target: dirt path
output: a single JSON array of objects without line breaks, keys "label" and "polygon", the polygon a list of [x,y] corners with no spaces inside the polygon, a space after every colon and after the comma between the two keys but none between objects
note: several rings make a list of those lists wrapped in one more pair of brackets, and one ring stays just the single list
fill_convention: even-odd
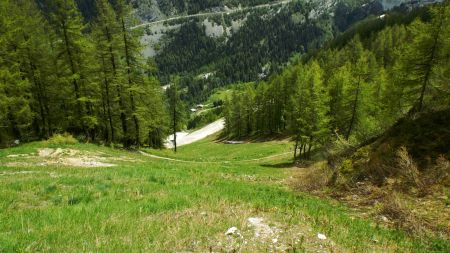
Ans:
[{"label": "dirt path", "polygon": [[[183,132],[178,132],[177,135],[177,144],[178,148],[180,146],[187,145],[205,138],[210,135],[214,134],[221,131],[225,126],[225,122],[223,118],[222,118],[198,130],[191,133]],[[173,135],[170,135],[168,139],[167,138],[166,147],[169,148],[173,148]]]},{"label": "dirt path", "polygon": [[139,153],[147,157],[153,158],[156,159],[164,160],[176,162],[188,163],[209,164],[229,163],[238,162],[252,162],[261,161],[286,155],[291,154],[294,152],[292,151],[278,154],[260,158],[250,159],[245,160],[225,161],[202,161],[184,160],[166,157],[159,156],[150,154],[143,151],[139,151]]},{"label": "dirt path", "polygon": [[202,13],[192,14],[190,15],[178,16],[156,21],[144,23],[133,27],[130,29],[136,29],[142,27],[149,26],[153,25],[170,21],[196,17],[209,16],[228,14],[234,13],[237,12],[270,7],[280,5],[284,5],[289,3],[293,1],[291,0],[283,0],[285,1],[280,1],[251,7],[241,8],[232,9],[225,11],[214,12]]}]

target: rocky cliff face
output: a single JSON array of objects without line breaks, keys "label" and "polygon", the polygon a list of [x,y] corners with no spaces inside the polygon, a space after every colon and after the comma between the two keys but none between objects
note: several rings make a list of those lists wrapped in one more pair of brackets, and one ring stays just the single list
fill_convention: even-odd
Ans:
[{"label": "rocky cliff face", "polygon": [[157,0],[131,0],[130,2],[135,9],[136,9],[136,13],[137,17],[143,21],[147,21],[160,20],[166,18],[166,15],[162,12],[160,8]]},{"label": "rocky cliff face", "polygon": [[[206,11],[215,11],[218,9],[230,9],[242,7],[276,2],[281,0],[251,0],[243,1],[238,5],[233,5],[233,1],[228,0],[210,1],[203,0],[202,4],[192,4],[196,1],[190,0],[130,0],[130,2],[136,10],[137,16],[144,22],[158,20],[162,20],[168,17],[186,14],[191,14]],[[305,0],[303,1],[318,6],[316,12],[320,12],[329,11],[332,16],[334,12],[332,6],[345,5],[352,8],[371,6],[376,6],[381,5],[384,10],[389,10],[398,6],[404,5],[410,8],[418,7],[437,2],[441,2],[444,0],[358,0],[354,1],[348,0]],[[76,0],[82,2],[85,0]]]}]

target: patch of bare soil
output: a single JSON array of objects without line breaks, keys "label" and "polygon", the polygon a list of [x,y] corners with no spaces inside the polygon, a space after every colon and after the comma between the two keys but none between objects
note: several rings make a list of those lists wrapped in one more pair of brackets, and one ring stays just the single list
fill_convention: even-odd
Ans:
[{"label": "patch of bare soil", "polygon": [[105,167],[112,167],[117,165],[111,162],[118,161],[136,161],[126,157],[108,157],[104,154],[99,152],[90,152],[67,148],[59,148],[55,149],[51,148],[43,148],[38,150],[37,154],[27,154],[11,155],[7,158],[23,159],[23,161],[16,161],[5,164],[10,167],[48,166],[52,165],[74,167],[88,168]]},{"label": "patch of bare soil", "polygon": [[[32,171],[16,171],[12,172],[6,171],[2,171],[4,172],[0,172],[0,176],[8,176],[19,175],[23,175],[39,173],[40,172]],[[19,167],[18,165],[17,167]]]}]

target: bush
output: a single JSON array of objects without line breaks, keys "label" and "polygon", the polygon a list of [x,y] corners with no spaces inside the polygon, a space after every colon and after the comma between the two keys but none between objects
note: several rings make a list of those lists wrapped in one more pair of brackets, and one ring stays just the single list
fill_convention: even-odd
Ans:
[{"label": "bush", "polygon": [[340,171],[342,174],[346,175],[350,175],[354,172],[353,163],[352,165],[352,161],[351,159],[348,159],[344,160],[341,166]]},{"label": "bush", "polygon": [[439,184],[448,187],[450,186],[450,161],[446,159],[443,155],[440,155],[436,161],[435,165],[430,168],[426,178],[424,180],[427,185],[432,185]]},{"label": "bush", "polygon": [[327,186],[332,173],[332,171],[327,167],[326,163],[317,163],[307,168],[300,169],[295,176],[294,186],[297,190],[302,191],[310,192],[324,189]]},{"label": "bush", "polygon": [[77,139],[76,139],[71,135],[67,133],[63,133],[65,134],[56,134],[51,137],[47,140],[47,143],[51,144],[66,145],[73,145],[78,143]]},{"label": "bush", "polygon": [[423,220],[414,214],[414,213],[408,206],[407,202],[402,198],[400,194],[395,192],[391,192],[393,193],[387,195],[382,199],[381,204],[382,206],[379,214],[386,217],[399,229],[405,230],[407,232],[414,235],[423,234],[427,233],[427,227],[431,226],[427,221]]},{"label": "bush", "polygon": [[[397,228],[403,228],[408,227],[407,224],[410,225],[411,216],[411,212],[407,207],[405,202],[401,200],[401,199],[396,193],[392,193],[383,198],[381,202],[381,209],[379,213],[384,216],[388,217],[392,221],[393,221]],[[413,227],[409,227],[409,229],[414,230]]]},{"label": "bush", "polygon": [[450,162],[443,156],[439,156],[436,160],[433,166],[431,166],[420,171],[417,165],[411,156],[408,152],[405,147],[401,147],[397,153],[397,168],[399,171],[399,175],[402,181],[403,186],[410,190],[416,188],[418,191],[419,198],[429,194],[437,191],[440,186],[448,186],[450,179],[449,171],[450,167]]},{"label": "bush", "polygon": [[421,175],[416,164],[413,159],[409,154],[406,148],[402,146],[397,152],[397,167],[399,170],[400,176],[403,180],[406,185],[410,186],[415,187],[419,189],[423,189],[424,186],[422,181],[421,180]]}]

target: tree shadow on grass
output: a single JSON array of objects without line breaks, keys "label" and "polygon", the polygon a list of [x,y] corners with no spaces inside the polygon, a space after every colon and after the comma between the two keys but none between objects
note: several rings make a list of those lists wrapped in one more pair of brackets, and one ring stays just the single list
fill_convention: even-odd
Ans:
[{"label": "tree shadow on grass", "polygon": [[262,167],[273,168],[291,168],[295,167],[295,163],[291,162],[282,162],[284,163],[268,164],[261,164]]}]

